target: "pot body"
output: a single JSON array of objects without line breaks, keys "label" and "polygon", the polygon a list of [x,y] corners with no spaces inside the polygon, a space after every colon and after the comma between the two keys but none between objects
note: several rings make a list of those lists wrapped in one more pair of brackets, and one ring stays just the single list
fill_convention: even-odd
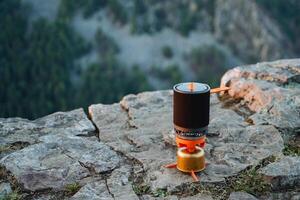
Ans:
[{"label": "pot body", "polygon": [[[173,87],[173,117],[174,129],[177,136],[183,139],[192,140],[196,140],[206,135],[209,122],[210,93],[210,87],[206,84],[199,83],[179,83]],[[193,84],[193,86],[189,85]]]}]

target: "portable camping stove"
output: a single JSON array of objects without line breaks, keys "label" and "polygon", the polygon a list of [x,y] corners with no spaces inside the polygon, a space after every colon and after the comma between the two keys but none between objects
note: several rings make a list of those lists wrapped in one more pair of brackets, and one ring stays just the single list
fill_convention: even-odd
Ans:
[{"label": "portable camping stove", "polygon": [[178,148],[177,153],[177,162],[164,166],[168,168],[176,168],[180,171],[190,173],[195,181],[199,181],[195,173],[204,170],[206,166],[204,149],[205,145],[206,135],[208,131],[210,99],[210,94],[229,90],[228,87],[210,89],[210,88],[207,84],[192,82],[187,83],[182,83],[176,84],[173,88],[173,117],[174,129],[176,136],[176,143]]}]

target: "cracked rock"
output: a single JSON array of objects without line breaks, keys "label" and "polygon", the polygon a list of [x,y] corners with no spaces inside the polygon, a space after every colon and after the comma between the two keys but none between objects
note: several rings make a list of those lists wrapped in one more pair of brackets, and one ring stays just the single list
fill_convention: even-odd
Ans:
[{"label": "cracked rock", "polygon": [[26,142],[32,144],[39,142],[39,137],[44,135],[61,133],[65,135],[87,135],[91,132],[95,132],[95,129],[91,122],[88,120],[83,110],[84,109],[78,109],[68,112],[57,112],[47,116],[31,121],[26,119],[18,118],[0,118],[0,144],[1,146],[10,144],[18,142]]},{"label": "cracked rock", "polygon": [[118,155],[107,146],[95,139],[95,141],[91,141],[87,139],[74,136],[75,137],[57,137],[53,135],[49,135],[42,138],[46,142],[33,145],[16,152],[10,154],[2,159],[0,163],[15,176],[19,183],[23,184],[24,188],[33,191],[50,188],[61,189],[67,184],[78,182],[85,177],[89,176],[91,172],[102,173],[113,170],[115,168],[119,165],[120,159]]},{"label": "cracked rock", "polygon": [[87,184],[80,189],[75,195],[70,198],[70,200],[84,200],[88,199],[95,200],[104,200],[102,199],[109,200],[114,200],[113,196],[110,193],[107,189],[105,182],[106,181],[100,181],[98,182],[92,182]]},{"label": "cracked rock", "polygon": [[133,190],[131,183],[130,184],[129,179],[131,171],[130,166],[126,165],[125,165],[121,167],[120,168],[113,171],[110,177],[107,181],[107,187],[108,187],[111,194],[113,194],[114,198],[117,199],[129,199],[136,200],[140,199],[138,197]]},{"label": "cracked rock", "polygon": [[265,167],[261,170],[261,172],[265,177],[266,180],[271,183],[273,188],[279,189],[294,188],[300,187],[300,157],[298,156],[296,157],[286,156],[284,157],[278,161],[270,164]]},{"label": "cracked rock", "polygon": [[96,200],[109,199],[124,200],[128,199],[137,200],[139,199],[137,195],[135,194],[129,181],[130,171],[130,166],[126,165],[125,165],[120,168],[113,171],[110,177],[106,180],[102,181],[98,181],[91,183],[89,183],[79,190],[71,199],[72,200],[82,200],[89,199]]},{"label": "cracked rock", "polygon": [[270,124],[283,130],[287,133],[296,133],[296,131],[300,126],[300,80],[300,59],[292,59],[290,60],[282,60],[271,62],[258,63],[254,65],[250,65],[238,67],[235,68],[226,72],[221,81],[221,85],[225,86],[230,86],[231,88],[228,93],[231,97],[243,99],[249,109],[255,112],[250,118],[254,124]]},{"label": "cracked rock", "polygon": [[[120,158],[117,154],[106,145],[98,141],[96,137],[81,137],[75,135],[87,135],[89,131],[94,131],[95,129],[92,124],[87,118],[82,109],[66,112],[67,113],[60,112],[29,122],[31,128],[26,129],[27,125],[24,125],[22,119],[22,128],[29,131],[39,142],[12,153],[4,157],[0,160],[0,164],[10,171],[17,181],[23,185],[24,189],[34,191],[52,188],[62,190],[66,184],[78,182],[94,173],[104,173],[110,171],[119,166]],[[9,138],[13,135],[22,141],[21,131],[19,131],[16,124],[11,124],[12,130],[8,131],[8,125],[1,129],[2,133],[6,132]],[[39,127],[38,131],[33,130],[31,126]]]},{"label": "cracked rock", "polygon": [[[89,106],[89,114],[92,121],[88,119],[83,110],[79,109],[68,112],[58,112],[33,121],[19,118],[0,119],[0,143],[2,151],[0,157],[0,164],[9,175],[14,177],[21,189],[29,195],[43,199],[61,197],[52,191],[50,195],[43,192],[48,189],[56,191],[63,195],[62,191],[67,184],[78,183],[83,186],[77,193],[69,198],[74,200],[95,199],[162,199],[153,195],[156,191],[167,191],[165,199],[212,199],[212,197],[200,193],[193,196],[175,196],[172,192],[181,192],[182,187],[192,182],[191,176],[174,169],[165,169],[164,165],[175,161],[177,148],[175,142],[172,119],[172,90],[145,92],[135,95],[126,95],[121,102],[109,105],[97,104]],[[300,65],[300,59],[293,59],[238,67],[227,72],[222,79],[222,85],[227,85],[231,87],[228,93],[219,95],[211,95],[209,132],[205,149],[205,158],[208,165],[205,170],[197,174],[204,186],[209,183],[224,184],[226,179],[238,175],[241,171],[258,164],[263,160],[273,155],[283,158],[262,168],[260,172],[273,185],[274,193],[262,197],[268,199],[299,199],[299,157],[282,156],[284,146],[283,136],[299,134],[300,126],[300,89],[299,85]],[[139,184],[150,188],[150,192],[138,196],[133,190],[132,185],[139,186]],[[251,199],[247,193],[236,192],[231,194],[230,198]],[[291,192],[280,193],[288,188]]]},{"label": "cracked rock", "polygon": [[[173,129],[172,122],[172,91],[157,91],[155,92],[147,92],[136,95],[131,95],[124,97],[119,106],[115,104],[110,106],[99,104],[90,106],[89,111],[95,124],[101,133],[99,134],[101,141],[127,156],[138,161],[142,164],[146,174],[144,180],[150,185],[153,190],[160,188],[166,188],[172,190],[184,183],[190,182],[192,180],[190,176],[180,172],[175,169],[166,169],[161,166],[175,161],[176,149],[169,136]],[[250,126],[245,122],[244,118],[237,113],[229,109],[223,107],[223,103],[213,94],[211,101],[211,122],[208,130],[219,133],[208,136],[208,144],[206,148],[206,158],[209,164],[204,172],[198,174],[202,182],[221,182],[225,180],[224,178],[236,174],[249,166],[258,164],[259,161],[274,154],[280,154],[283,147],[283,141],[278,131],[273,126],[265,125]],[[135,127],[124,128],[129,119]],[[268,139],[272,136],[273,140]]]}]

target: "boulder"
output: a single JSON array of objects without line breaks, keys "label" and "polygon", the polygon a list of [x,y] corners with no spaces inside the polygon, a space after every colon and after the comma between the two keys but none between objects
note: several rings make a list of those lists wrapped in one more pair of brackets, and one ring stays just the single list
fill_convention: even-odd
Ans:
[{"label": "boulder", "polygon": [[283,158],[276,162],[272,163],[261,169],[261,172],[264,176],[267,181],[270,182],[273,188],[278,189],[299,188],[300,186],[300,157],[298,156],[294,157],[288,156],[283,157]]},{"label": "boulder", "polygon": [[[89,176],[93,173],[103,173],[108,172],[119,166],[120,158],[115,151],[111,150],[108,146],[99,141],[96,136],[88,137],[89,132],[94,132],[95,128],[87,118],[82,109],[64,113],[60,112],[32,121],[27,121],[25,126],[24,121],[14,123],[10,122],[11,130],[8,125],[4,126],[2,133],[6,132],[9,138],[15,138],[17,142],[22,140],[21,130],[30,134],[38,143],[30,145],[20,150],[9,154],[0,160],[0,164],[4,166],[6,170],[10,171],[20,184],[27,190],[34,191],[46,189],[57,189],[62,190],[65,185],[80,181],[84,178]],[[23,129],[20,130],[16,127],[21,123]]]},{"label": "boulder", "polygon": [[16,152],[10,154],[2,159],[0,163],[2,165],[13,174],[19,183],[23,184],[25,189],[33,191],[52,188],[58,189],[62,189],[65,185],[82,181],[80,180],[91,175],[91,173],[102,173],[111,171],[119,165],[120,159],[116,152],[110,149],[109,147],[95,139],[95,141],[91,141],[84,138],[56,137],[50,135],[44,137],[45,142],[33,145]]},{"label": "boulder", "polygon": [[290,60],[283,60],[272,62],[258,63],[254,65],[241,66],[228,71],[222,78],[221,83],[222,86],[230,86],[231,88],[228,93],[232,98],[239,99],[252,111],[256,113],[249,117],[255,125],[262,124],[270,124],[277,128],[281,131],[288,134],[295,134],[299,133],[300,127],[300,122],[299,118],[300,108],[300,59],[292,59]]},{"label": "boulder", "polygon": [[89,119],[88,121],[83,109],[78,109],[68,112],[57,112],[47,116],[31,121],[26,119],[18,118],[0,118],[0,146],[8,145],[20,142],[31,144],[38,143],[40,136],[51,134],[56,134],[60,133],[74,136],[77,135],[87,135],[91,133],[95,132],[95,128]]}]

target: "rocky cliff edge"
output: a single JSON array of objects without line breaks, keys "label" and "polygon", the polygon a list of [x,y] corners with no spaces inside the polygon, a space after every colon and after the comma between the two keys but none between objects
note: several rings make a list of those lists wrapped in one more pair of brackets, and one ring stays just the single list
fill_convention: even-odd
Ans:
[{"label": "rocky cliff edge", "polygon": [[174,169],[166,169],[162,166],[175,161],[176,149],[172,127],[172,91],[164,91],[146,92],[135,95],[127,95],[118,103],[109,105],[99,104],[91,105],[88,109],[88,115],[81,109],[65,112],[59,112],[31,121],[19,118],[0,119],[0,199],[15,197],[22,199],[68,199],[72,200],[99,199],[300,199],[300,59],[291,59],[237,67],[230,70],[222,77],[221,85],[231,86],[230,92],[211,96],[211,109],[209,130],[205,152],[208,165],[204,172],[197,173],[201,183],[192,183],[191,177]]}]

